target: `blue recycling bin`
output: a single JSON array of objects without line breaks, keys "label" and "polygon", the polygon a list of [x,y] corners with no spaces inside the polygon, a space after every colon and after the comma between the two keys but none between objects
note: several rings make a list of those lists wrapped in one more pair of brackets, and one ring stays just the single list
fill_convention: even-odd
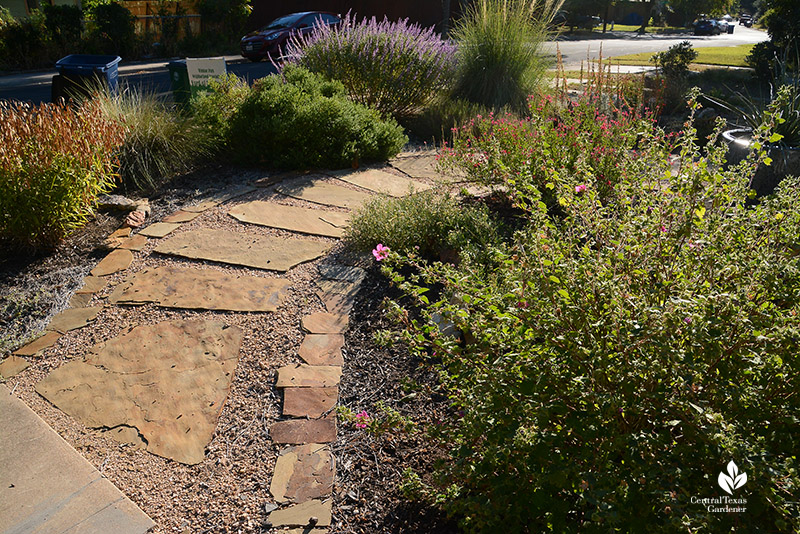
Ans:
[{"label": "blue recycling bin", "polygon": [[76,93],[88,96],[93,83],[101,83],[114,95],[118,89],[118,67],[121,57],[113,55],[103,55],[71,54],[57,61],[56,68],[59,74],[53,77],[52,92],[52,101],[56,102],[62,98],[68,98]]}]

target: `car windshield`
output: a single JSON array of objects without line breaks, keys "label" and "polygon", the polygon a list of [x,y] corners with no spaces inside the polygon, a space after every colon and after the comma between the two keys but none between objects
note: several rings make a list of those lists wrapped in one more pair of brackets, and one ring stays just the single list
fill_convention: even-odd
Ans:
[{"label": "car windshield", "polygon": [[266,26],[261,29],[261,31],[282,29],[291,27],[303,14],[292,14],[274,20]]}]

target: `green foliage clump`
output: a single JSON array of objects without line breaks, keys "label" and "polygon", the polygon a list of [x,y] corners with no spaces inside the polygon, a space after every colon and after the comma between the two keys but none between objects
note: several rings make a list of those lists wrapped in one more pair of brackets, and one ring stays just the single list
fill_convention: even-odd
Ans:
[{"label": "green foliage clump", "polygon": [[[410,347],[423,358],[434,352],[441,361],[441,376],[457,415],[443,423],[440,436],[453,461],[440,464],[439,481],[428,488],[412,488],[456,515],[467,532],[730,532],[734,530],[792,532],[800,529],[798,461],[800,389],[800,259],[797,230],[800,225],[800,179],[786,179],[774,196],[754,205],[748,203],[750,179],[766,154],[759,150],[734,168],[723,170],[724,146],[711,142],[701,151],[690,125],[676,142],[665,138],[651,125],[642,125],[641,170],[616,182],[614,196],[603,196],[584,171],[556,168],[552,188],[561,210],[548,211],[537,188],[507,184],[530,223],[514,237],[497,268],[489,275],[442,264],[427,264],[390,255],[384,269],[422,308],[422,319],[399,312]],[[716,481],[731,460],[749,481],[728,496]],[[716,513],[697,499],[746,498],[746,512]],[[438,333],[435,314],[450,318],[462,335],[457,340]],[[421,272],[424,286],[402,275],[409,262]],[[446,287],[439,301],[427,303],[426,286]],[[674,173],[669,155],[675,150],[681,154],[681,167]],[[754,132],[763,146],[769,136],[768,124]]]},{"label": "green foliage clump", "polygon": [[222,77],[210,80],[209,86],[211,90],[203,93],[191,100],[191,110],[197,120],[203,127],[215,151],[223,151],[227,148],[227,144],[230,134],[230,121],[236,111],[250,94],[250,88],[246,81],[231,73],[230,73]]},{"label": "green foliage clump", "polygon": [[211,151],[212,143],[207,131],[195,117],[177,113],[168,107],[154,94],[132,88],[127,88],[114,95],[104,92],[97,93],[94,97],[105,118],[119,123],[124,132],[124,141],[118,151],[120,180],[125,189],[151,192],[179,173],[187,171],[205,160]]},{"label": "green foliage clump", "polygon": [[122,142],[123,134],[119,125],[105,117],[96,105],[89,103],[77,109],[54,104],[43,104],[36,106],[20,103],[0,102],[0,182],[0,237],[17,245],[36,248],[52,246],[75,229],[83,225],[91,215],[93,204],[97,196],[110,190],[116,177],[115,152]]},{"label": "green foliage clump", "polygon": [[259,80],[231,118],[229,144],[235,158],[247,164],[262,164],[280,168],[300,168],[319,167],[342,168],[364,160],[385,160],[397,154],[407,140],[400,126],[392,119],[383,119],[377,111],[350,101],[341,83],[327,80],[300,67],[288,66],[281,75],[275,75]]},{"label": "green foliage clump", "polygon": [[682,41],[681,43],[671,46],[668,50],[656,53],[652,56],[651,61],[662,74],[668,78],[684,78],[688,75],[689,69],[689,65],[697,58],[698,54],[689,41]]},{"label": "green foliage clump", "polygon": [[557,0],[478,0],[470,3],[463,17],[457,21],[450,37],[457,42],[457,66],[454,82],[454,96],[498,110],[508,106],[515,110],[525,110],[527,96],[534,92],[544,79],[543,75],[547,66],[540,53],[541,45],[548,37],[548,27],[563,1]]},{"label": "green foliage clump", "polygon": [[137,43],[135,31],[135,18],[129,10],[121,4],[116,2],[97,4],[91,11],[91,17],[87,25],[89,45],[96,53],[114,54],[126,57],[135,54]]},{"label": "green foliage clump", "polygon": [[372,250],[379,243],[398,253],[404,254],[415,253],[430,259],[439,259],[441,255],[456,251],[462,256],[483,256],[487,246],[499,240],[497,229],[484,207],[463,205],[457,200],[446,194],[433,191],[426,191],[400,198],[374,198],[367,202],[352,219],[346,233],[346,242],[358,250]]}]

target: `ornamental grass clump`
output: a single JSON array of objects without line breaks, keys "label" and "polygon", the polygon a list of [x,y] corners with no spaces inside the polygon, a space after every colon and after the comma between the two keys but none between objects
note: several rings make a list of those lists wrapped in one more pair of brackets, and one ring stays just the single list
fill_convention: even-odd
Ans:
[{"label": "ornamental grass clump", "polygon": [[454,68],[454,47],[434,33],[433,27],[424,29],[417,24],[410,24],[407,19],[391,22],[386,19],[380,22],[374,18],[357,21],[349,12],[339,26],[319,25],[313,32],[290,41],[287,52],[289,64],[297,64],[343,84],[352,100],[376,109],[385,115],[400,119],[416,114],[428,104],[435,96],[448,88]]},{"label": "ornamental grass clump", "polygon": [[11,103],[3,101],[0,105],[0,237],[18,246],[37,248],[53,246],[72,231],[84,225],[92,215],[94,202],[99,195],[111,190],[116,180],[116,154],[125,137],[121,125],[106,118],[95,102],[89,102],[76,109],[60,104],[31,105],[24,103]]},{"label": "ornamental grass clump", "polygon": [[525,111],[526,99],[543,82],[547,64],[540,52],[541,46],[548,36],[550,23],[564,0],[477,0],[470,3],[462,19],[456,22],[450,37],[458,44],[456,72],[453,91],[455,96],[497,110],[508,108],[520,112]]},{"label": "ornamental grass clump", "polygon": [[[604,198],[596,181],[581,173],[558,173],[553,179],[559,211],[548,210],[537,188],[509,186],[523,205],[528,225],[513,238],[491,274],[441,263],[428,264],[392,253],[381,265],[415,303],[422,315],[396,310],[413,353],[440,367],[444,392],[453,402],[453,414],[431,433],[451,456],[425,489],[416,484],[416,494],[448,509],[468,532],[797,532],[800,527],[800,466],[796,457],[800,446],[800,359],[800,245],[800,178],[786,178],[773,196],[753,205],[750,201],[750,180],[767,155],[760,149],[733,168],[723,170],[725,147],[716,142],[724,126],[721,121],[705,149],[699,149],[691,122],[676,141],[662,137],[652,124],[639,133],[653,144],[639,155],[646,165],[616,182],[614,195]],[[461,334],[457,339],[440,334],[435,317],[448,317]],[[754,134],[763,147],[771,133],[764,123]],[[777,104],[767,113],[768,123],[777,122]],[[428,287],[445,288],[435,302]],[[668,156],[674,152],[682,158],[677,170]],[[422,273],[423,284],[413,277],[406,272]]]}]

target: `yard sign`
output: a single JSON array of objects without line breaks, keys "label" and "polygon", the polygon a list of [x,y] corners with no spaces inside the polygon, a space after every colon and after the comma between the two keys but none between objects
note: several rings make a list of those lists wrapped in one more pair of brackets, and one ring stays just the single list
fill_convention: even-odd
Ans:
[{"label": "yard sign", "polygon": [[191,92],[192,97],[210,91],[209,83],[210,79],[222,76],[226,74],[226,64],[223,57],[218,57],[214,58],[187,58],[186,62]]}]

